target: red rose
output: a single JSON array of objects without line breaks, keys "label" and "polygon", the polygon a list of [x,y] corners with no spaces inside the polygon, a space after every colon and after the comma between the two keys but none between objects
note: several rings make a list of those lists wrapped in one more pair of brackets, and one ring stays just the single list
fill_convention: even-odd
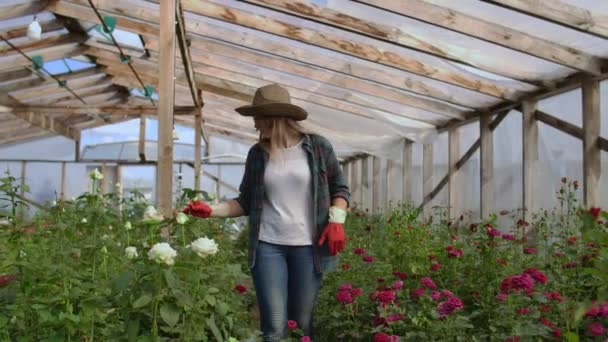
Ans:
[{"label": "red rose", "polygon": [[289,330],[293,330],[297,328],[298,326],[297,322],[293,320],[288,320],[287,322],[287,326]]},{"label": "red rose", "polygon": [[590,324],[589,324],[587,328],[587,334],[593,336],[601,336],[605,334],[606,330],[602,323],[598,322],[594,322]]},{"label": "red rose", "polygon": [[590,207],[588,211],[590,215],[594,217],[596,220],[598,219],[601,212],[601,208],[597,207]]},{"label": "red rose", "polygon": [[238,293],[242,294],[247,292],[247,287],[241,284],[237,284],[234,288]]},{"label": "red rose", "polygon": [[341,303],[344,304],[349,304],[353,302],[354,300],[353,295],[348,291],[339,291],[336,295],[336,300]]},{"label": "red rose", "polygon": [[0,277],[0,288],[3,287],[7,286],[11,283],[17,279],[17,275],[13,274],[6,274],[1,276]]}]

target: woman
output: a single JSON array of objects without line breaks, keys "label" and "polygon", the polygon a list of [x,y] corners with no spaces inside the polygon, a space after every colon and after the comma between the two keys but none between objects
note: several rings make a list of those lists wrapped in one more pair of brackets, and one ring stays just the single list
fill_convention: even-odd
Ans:
[{"label": "woman", "polygon": [[274,84],[257,89],[252,105],[236,108],[237,112],[244,116],[252,116],[260,136],[259,142],[250,149],[238,198],[213,206],[197,201],[189,204],[185,211],[199,217],[233,217],[249,215],[249,250],[248,259],[260,309],[261,327],[264,341],[278,341],[285,336],[287,320],[295,320],[306,335],[312,336],[312,313],[324,271],[331,269],[338,263],[337,255],[345,246],[345,236],[343,228],[350,194],[331,144],[323,137],[305,132],[298,122],[307,118],[307,111],[290,103],[290,96],[286,89]]}]

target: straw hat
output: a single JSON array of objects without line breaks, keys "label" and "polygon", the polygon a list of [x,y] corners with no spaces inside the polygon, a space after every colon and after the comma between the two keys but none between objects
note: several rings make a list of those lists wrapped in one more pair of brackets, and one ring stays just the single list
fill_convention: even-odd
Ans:
[{"label": "straw hat", "polygon": [[252,104],[236,108],[235,110],[240,114],[244,116],[282,117],[288,117],[298,121],[305,120],[308,114],[305,110],[298,106],[290,103],[290,95],[286,89],[277,84],[271,84],[269,85],[258,88],[255,93]]}]

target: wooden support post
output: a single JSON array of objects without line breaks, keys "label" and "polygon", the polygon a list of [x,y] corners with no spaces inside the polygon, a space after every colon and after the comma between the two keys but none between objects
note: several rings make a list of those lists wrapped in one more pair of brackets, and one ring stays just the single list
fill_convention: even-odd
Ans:
[{"label": "wooden support post", "polygon": [[[430,196],[433,189],[433,144],[424,144],[423,147],[423,198]],[[427,208],[422,207],[425,212],[424,218],[430,216]]]},{"label": "wooden support post", "polygon": [[217,168],[217,172],[216,191],[217,199],[219,202],[221,195],[221,165],[218,165]]},{"label": "wooden support post", "polygon": [[100,183],[100,192],[103,194],[105,194],[107,189],[107,177],[106,170],[107,172],[106,162],[104,161],[101,166],[101,172],[103,176]]},{"label": "wooden support post", "polygon": [[459,202],[459,196],[460,182],[461,180],[459,176],[460,173],[456,164],[460,158],[460,131],[458,127],[456,127],[448,131],[449,139],[449,153],[448,157],[449,161],[449,186],[448,190],[449,206],[449,217],[454,218],[461,214],[462,208]]},{"label": "wooden support post", "polygon": [[350,186],[352,206],[361,207],[361,159],[357,157],[352,163],[351,185]]},{"label": "wooden support post", "polygon": [[402,162],[402,172],[403,182],[402,197],[403,201],[408,202],[413,201],[413,142],[406,139],[404,139],[403,151]]},{"label": "wooden support post", "polygon": [[195,133],[194,166],[194,186],[195,190],[200,190],[200,185],[201,163],[201,156],[202,126],[202,108],[195,116],[195,120],[194,129]]},{"label": "wooden support post", "polygon": [[118,197],[118,210],[122,212],[123,185],[122,176],[122,167],[124,167],[120,164],[117,164],[116,166],[115,187],[115,191]]},{"label": "wooden support post", "polygon": [[523,125],[522,130],[523,166],[523,186],[522,197],[523,212],[522,219],[529,220],[531,216],[530,211],[535,208],[535,193],[534,184],[539,157],[538,140],[539,136],[538,129],[538,122],[535,118],[535,114],[537,105],[537,101],[523,101],[522,106],[522,119]]},{"label": "wooden support post", "polygon": [[76,162],[80,161],[80,140],[76,140],[74,141],[75,145],[75,160]]},{"label": "wooden support post", "polygon": [[368,209],[371,207],[369,197],[370,199],[370,190],[369,163],[370,157],[366,156],[361,159],[362,166],[361,173],[361,203],[363,209]]},{"label": "wooden support post", "polygon": [[351,164],[350,162],[347,162],[343,163],[343,176],[348,186],[350,187],[352,183],[351,184],[350,174]]},{"label": "wooden support post", "polygon": [[[21,175],[20,188],[20,192],[21,198],[25,198],[25,193],[26,179],[25,181],[26,173],[26,165],[27,165],[26,161],[21,161]],[[20,212],[20,216],[23,217],[25,216],[25,207],[21,205]]]},{"label": "wooden support post", "polygon": [[65,161],[61,163],[61,183],[60,188],[60,200],[65,200],[66,184],[66,163]]},{"label": "wooden support post", "polygon": [[174,82],[175,70],[175,57],[176,41],[175,36],[176,4],[176,0],[166,0],[160,2],[160,32],[159,83],[158,92],[159,96],[158,105],[158,151],[157,182],[157,195],[159,214],[169,218],[172,214],[173,146],[172,134],[173,128],[173,108],[175,93],[175,86]]},{"label": "wooden support post", "polygon": [[585,80],[582,87],[583,103],[583,172],[584,202],[587,207],[595,207],[600,205],[600,193],[599,182],[601,174],[601,152],[598,142],[600,134],[601,124],[599,81],[595,80]]},{"label": "wooden support post", "polygon": [[389,208],[391,208],[392,202],[394,198],[391,195],[395,193],[394,189],[398,189],[397,187],[397,183],[399,171],[398,164],[396,160],[390,157],[387,161],[387,168],[385,184],[386,186],[385,205]]},{"label": "wooden support post", "polygon": [[381,165],[381,161],[379,157],[375,156],[373,158],[373,163],[372,186],[372,212],[375,214],[380,212],[381,198],[381,181],[380,177]]},{"label": "wooden support post", "polygon": [[480,214],[482,219],[486,218],[495,210],[494,184],[494,180],[493,176],[494,172],[493,161],[493,134],[490,127],[490,124],[492,120],[491,115],[487,114],[480,115],[480,157],[481,161],[480,168]]},{"label": "wooden support post", "polygon": [[145,162],[146,160],[145,150],[146,128],[146,116],[142,115],[140,118],[139,133],[139,137],[138,152],[140,160],[140,161]]}]

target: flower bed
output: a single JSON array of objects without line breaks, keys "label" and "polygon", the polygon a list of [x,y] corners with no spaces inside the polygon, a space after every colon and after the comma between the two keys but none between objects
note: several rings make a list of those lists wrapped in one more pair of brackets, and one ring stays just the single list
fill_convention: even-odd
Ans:
[{"label": "flower bed", "polygon": [[320,296],[316,317],[318,334],[328,341],[389,341],[472,340],[523,341],[543,339],[604,341],[607,337],[608,307],[606,292],[608,284],[608,215],[596,208],[586,211],[578,208],[574,197],[575,183],[564,180],[560,198],[562,205],[559,209],[538,215],[529,223],[519,219],[519,213],[503,212],[503,216],[512,216],[513,226],[497,227],[497,216],[486,222],[466,225],[460,220],[426,224],[418,222],[413,208],[404,207],[393,211],[388,216],[372,217],[360,212],[349,217],[347,250],[343,252],[341,269],[327,276]]},{"label": "flower bed", "polygon": [[[473,340],[521,341],[544,339],[605,341],[608,318],[608,214],[594,207],[588,211],[578,208],[574,195],[576,184],[566,181],[560,195],[561,207],[553,212],[536,215],[529,223],[521,220],[518,212],[501,212],[502,218],[513,217],[511,227],[498,226],[498,216],[476,224],[466,224],[461,220],[420,223],[416,211],[406,205],[383,216],[371,216],[361,212],[352,212],[346,224],[348,240],[339,269],[326,275],[319,297],[315,319],[316,341],[396,341]],[[173,219],[164,219],[136,193],[127,199],[119,199],[115,194],[99,195],[96,186],[99,175],[93,173],[92,190],[73,200],[60,202],[31,222],[19,222],[12,207],[8,225],[0,229],[0,283],[0,340],[49,341],[144,341],[153,340],[182,341],[230,341],[245,340],[255,335],[258,326],[250,277],[246,267],[246,233],[234,241],[218,220],[196,220],[182,214]],[[15,179],[4,178],[2,190],[15,206],[20,203],[9,194],[20,191]],[[309,337],[302,337],[295,321],[289,321],[288,328],[293,340],[310,341]]]},{"label": "flower bed", "polygon": [[[57,203],[46,213],[42,213],[27,225],[11,218],[12,225],[0,228],[0,295],[0,341],[150,341],[154,340],[181,341],[232,341],[243,340],[255,334],[257,324],[252,316],[254,298],[246,269],[244,249],[237,249],[218,221],[193,219],[181,214],[175,219],[164,219],[138,195],[120,201],[114,194],[100,196],[96,188],[99,175],[92,173],[93,190],[76,199]],[[4,183],[17,184],[6,177]]]}]

